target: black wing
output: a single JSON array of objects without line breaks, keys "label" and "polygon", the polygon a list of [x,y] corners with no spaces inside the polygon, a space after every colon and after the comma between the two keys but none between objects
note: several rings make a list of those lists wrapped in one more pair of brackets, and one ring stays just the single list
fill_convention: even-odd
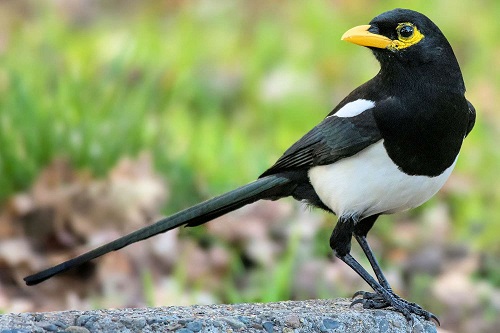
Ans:
[{"label": "black wing", "polygon": [[272,174],[320,165],[324,165],[333,163],[343,158],[354,155],[368,146],[382,139],[373,114],[374,107],[352,117],[339,117],[334,114],[327,116],[320,124],[315,127],[287,150],[283,155],[274,165],[261,175],[261,177]]}]

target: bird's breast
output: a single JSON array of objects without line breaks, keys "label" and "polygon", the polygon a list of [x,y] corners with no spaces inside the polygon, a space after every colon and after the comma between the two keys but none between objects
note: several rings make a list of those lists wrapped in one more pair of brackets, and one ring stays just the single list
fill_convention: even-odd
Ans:
[{"label": "bird's breast", "polygon": [[323,203],[339,216],[347,214],[356,214],[361,218],[381,213],[392,213],[409,209],[420,205],[429,199],[442,187],[454,168],[456,161],[443,172],[435,177],[415,175],[409,175],[401,171],[388,155],[382,140],[381,140],[356,154],[329,165],[316,166],[310,169],[308,174],[311,183],[317,194]]}]

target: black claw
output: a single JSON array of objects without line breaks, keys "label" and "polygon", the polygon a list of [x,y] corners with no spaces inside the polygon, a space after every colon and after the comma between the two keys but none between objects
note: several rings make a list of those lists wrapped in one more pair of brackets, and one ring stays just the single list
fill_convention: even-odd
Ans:
[{"label": "black claw", "polygon": [[358,297],[358,296],[362,296],[362,298],[366,298],[369,293],[369,292],[364,291],[360,290],[356,292],[355,292],[352,297],[352,299],[354,299]]},{"label": "black claw", "polygon": [[430,318],[427,320],[431,319],[434,320],[437,325],[440,326],[441,326],[439,319],[434,314],[430,313],[429,312]]},{"label": "black claw", "polygon": [[[380,299],[363,298],[359,298],[352,301],[350,307],[351,307],[357,304],[362,304],[364,309],[379,309],[386,308],[390,306],[390,304]],[[371,294],[373,293],[367,293],[370,294],[368,297],[372,297]]]},{"label": "black claw", "polygon": [[364,306],[365,300],[362,298],[358,299],[356,299],[351,302],[350,307],[351,308],[355,305],[359,304],[363,304],[363,308]]},{"label": "black claw", "polygon": [[413,317],[409,311],[405,312],[401,312],[407,321],[410,325],[412,327],[414,326],[415,322]]},{"label": "black claw", "polygon": [[364,309],[380,309],[390,307],[394,308],[394,310],[401,313],[405,317],[408,322],[413,323],[414,319],[411,314],[423,317],[427,320],[434,320],[440,327],[440,323],[437,317],[433,314],[423,309],[422,307],[415,303],[409,302],[390,291],[389,295],[385,295],[371,292],[358,291],[352,297],[353,301],[351,302],[350,307],[358,304],[362,304]]},{"label": "black claw", "polygon": [[376,302],[372,301],[372,305],[371,308],[374,309],[384,309],[390,306],[391,305],[385,302],[380,302],[382,301]]}]

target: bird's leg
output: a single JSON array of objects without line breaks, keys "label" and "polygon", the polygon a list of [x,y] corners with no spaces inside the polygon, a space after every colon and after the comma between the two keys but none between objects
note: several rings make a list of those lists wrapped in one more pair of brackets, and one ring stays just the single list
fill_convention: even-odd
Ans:
[{"label": "bird's leg", "polygon": [[[336,226],[334,229],[330,238],[330,245],[336,256],[338,258],[344,262],[349,266],[373,288],[377,293],[386,295],[386,298],[391,298],[391,293],[383,286],[378,282],[355,260],[350,253],[351,247],[351,239],[354,232],[357,221],[356,217],[351,216],[345,217],[341,216],[338,221]],[[387,281],[384,276],[383,281],[388,285]]]},{"label": "bird's leg", "polygon": [[[410,312],[423,317],[428,320],[431,319],[435,320],[438,324],[440,323],[437,317],[433,314],[425,310],[420,306],[418,304],[407,301],[394,293],[383,273],[366,239],[366,236],[361,236],[354,234],[355,238],[358,242],[369,261],[381,286],[390,294],[392,299],[394,299],[403,304]],[[384,294],[380,294],[374,287],[374,293],[363,291],[356,292],[353,297],[362,296],[362,298],[356,299],[353,301],[351,305],[362,304],[364,308],[384,308],[395,305],[391,301],[386,298]]]},{"label": "bird's leg", "polygon": [[[363,219],[356,223],[353,234],[370,263],[371,266],[380,284],[390,293],[395,297],[406,303],[413,308],[424,311],[418,304],[407,301],[394,293],[383,272],[366,238],[368,232],[372,227],[378,216],[377,214]],[[381,308],[391,306],[376,293],[372,293],[363,291],[359,291],[354,294],[353,298],[360,296],[363,298],[356,300],[354,304],[359,303],[370,303],[372,307]],[[439,323],[438,319],[433,314],[429,313],[429,316],[434,319]]]},{"label": "bird's leg", "polygon": [[392,289],[381,269],[376,258],[367,241],[366,236],[361,236],[354,233],[354,236],[363,251],[369,262],[378,280],[382,287],[384,287],[387,291],[392,292]]},{"label": "bird's leg", "polygon": [[[418,306],[415,306],[397,296],[393,293],[378,264],[370,248],[367,250],[370,263],[374,263],[377,268],[373,271],[381,273],[377,277],[379,280],[381,276],[383,282],[378,282],[354,259],[350,253],[351,245],[351,239],[355,229],[356,217],[349,216],[347,217],[340,217],[338,222],[332,233],[330,240],[330,245],[336,256],[350,267],[364,280],[365,280],[376,293],[366,293],[366,298],[364,297],[353,301],[352,305],[360,303],[366,308],[370,309],[377,308],[385,308],[391,306],[398,312],[403,314],[407,320],[412,321],[411,314],[422,316],[426,319],[434,319],[439,323],[435,315],[424,310]],[[380,284],[385,283],[388,289]]]},{"label": "bird's leg", "polygon": [[377,260],[372,251],[367,241],[366,236],[368,232],[373,226],[375,222],[379,215],[372,215],[372,216],[364,218],[355,224],[353,234],[360,246],[368,260],[379,282],[387,291],[392,292],[392,288],[385,277],[379,265]]}]

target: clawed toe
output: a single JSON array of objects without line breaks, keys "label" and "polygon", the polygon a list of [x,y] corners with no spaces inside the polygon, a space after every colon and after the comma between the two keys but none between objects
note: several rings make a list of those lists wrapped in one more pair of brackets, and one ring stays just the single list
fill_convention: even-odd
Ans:
[{"label": "clawed toe", "polygon": [[381,309],[391,306],[388,303],[380,300],[371,299],[360,298],[353,300],[350,305],[350,307],[352,307],[357,304],[362,304],[364,309]]},{"label": "clawed toe", "polygon": [[361,299],[370,299],[379,298],[381,297],[377,294],[373,292],[369,292],[360,290],[360,291],[355,292],[353,296],[352,297],[353,300],[360,296],[363,298]]},{"label": "clawed toe", "polygon": [[350,307],[358,304],[362,304],[364,309],[380,309],[385,308],[391,306],[391,303],[382,298],[381,296],[375,293],[371,292],[362,291],[358,291],[352,296],[353,301],[351,302]]},{"label": "clawed toe", "polygon": [[391,307],[396,311],[402,313],[408,321],[412,322],[413,320],[411,315],[414,314],[422,317],[428,320],[434,320],[439,326],[440,323],[437,317],[433,314],[425,310],[420,306],[418,304],[409,302],[392,292],[388,292],[386,296],[378,293],[362,291],[358,291],[353,295],[350,307],[361,303],[364,309],[381,309]]},{"label": "clawed toe", "polygon": [[435,323],[439,326],[440,326],[440,322],[438,318],[433,313],[429,312],[427,312],[429,316],[430,317],[426,319],[428,320],[432,320],[436,322]]}]

